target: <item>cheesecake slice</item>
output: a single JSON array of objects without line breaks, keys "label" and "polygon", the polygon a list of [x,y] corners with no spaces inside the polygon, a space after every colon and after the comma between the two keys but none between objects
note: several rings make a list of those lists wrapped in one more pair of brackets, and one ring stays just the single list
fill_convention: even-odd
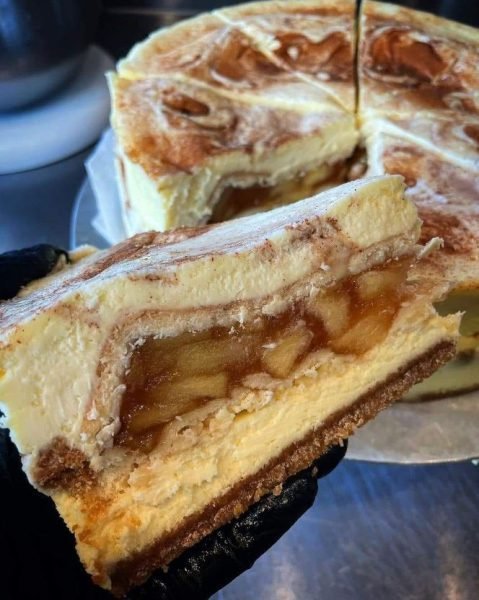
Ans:
[{"label": "cheesecake slice", "polygon": [[154,33],[148,39],[134,47],[109,78],[112,101],[112,124],[117,140],[117,167],[125,226],[129,235],[150,229],[163,231],[178,227],[220,221],[302,199],[346,180],[347,160],[354,152],[358,139],[355,123],[355,92],[353,72],[355,36],[354,19],[355,3],[351,0],[344,0],[336,6],[331,2],[265,2],[243,6],[242,10],[219,11],[202,15]]},{"label": "cheesecake slice", "polygon": [[[364,175],[402,174],[423,221],[423,242],[439,235],[444,241],[444,248],[422,263],[455,287],[454,307],[463,295],[463,309],[470,313],[469,292],[479,291],[479,226],[478,215],[479,147],[479,35],[477,29],[407,8],[369,0],[362,2],[358,16],[354,0],[321,0],[273,1],[241,4],[213,11],[161,30],[135,46],[109,77],[112,100],[112,123],[118,141],[117,170],[124,224],[129,235],[152,229],[160,231],[206,223],[216,223],[289,204]],[[461,341],[460,364],[468,370],[445,386],[443,372],[437,391],[470,389],[476,369],[478,330]]]},{"label": "cheesecake slice", "polygon": [[290,103],[272,106],[267,103],[245,102],[219,94],[212,88],[159,76],[151,79],[131,80],[112,75],[110,79],[113,101],[112,121],[119,144],[118,157],[118,175],[122,190],[124,223],[129,234],[153,229],[163,231],[179,227],[226,220],[243,213],[289,203],[314,194],[342,180],[346,159],[353,153],[358,136],[353,126],[353,118],[330,104],[308,105],[308,111],[302,111],[299,101],[295,109]]},{"label": "cheesecake slice", "polygon": [[476,29],[424,13],[389,4],[366,0],[362,5],[358,54],[359,84],[359,120],[362,142],[368,154],[369,175],[395,173],[403,175],[408,186],[407,195],[417,204],[423,223],[423,237],[440,236],[444,241],[444,251],[434,256],[443,273],[458,288],[477,288],[479,284],[479,103],[479,74],[477,68],[479,57],[479,33]]},{"label": "cheesecake slice", "polygon": [[445,242],[442,251],[431,255],[420,267],[453,284],[454,292],[450,299],[441,305],[442,312],[448,309],[465,311],[457,359],[409,394],[408,399],[430,398],[467,391],[479,387],[479,327],[477,323],[479,280],[479,79],[477,67],[479,56],[479,30],[431,15],[392,5],[366,0],[362,5],[358,55],[359,79],[359,119],[362,141],[368,156],[368,175],[399,174],[404,175],[408,188],[406,194],[416,205],[423,223],[422,242],[439,235]]},{"label": "cheesecake slice", "polygon": [[436,280],[416,276],[415,269],[430,249],[417,245],[421,225],[413,204],[404,198],[402,178],[387,176],[346,184],[317,196],[276,210],[219,224],[167,233],[143,233],[105,251],[98,251],[23,290],[17,298],[0,304],[0,406],[31,483],[52,497],[67,526],[75,535],[79,557],[95,582],[119,594],[146,579],[153,570],[164,566],[201,538],[238,515],[357,428],[454,355],[458,316],[439,317],[431,304],[448,290]]}]

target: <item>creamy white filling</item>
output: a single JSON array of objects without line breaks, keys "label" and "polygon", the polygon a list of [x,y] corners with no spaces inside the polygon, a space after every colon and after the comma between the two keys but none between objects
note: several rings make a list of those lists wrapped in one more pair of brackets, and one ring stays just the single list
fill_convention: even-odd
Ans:
[{"label": "creamy white filling", "polygon": [[291,180],[299,174],[313,169],[324,163],[332,164],[349,158],[357,144],[358,137],[352,116],[344,114],[331,125],[326,124],[321,134],[311,135],[285,143],[275,150],[256,148],[253,154],[234,151],[209,160],[204,167],[191,174],[187,173],[165,176],[156,180],[150,177],[139,164],[135,164],[124,154],[119,155],[124,167],[124,172],[119,171],[119,181],[122,188],[122,210],[124,222],[128,235],[150,230],[164,231],[183,226],[191,226],[207,222],[210,217],[223,189],[229,186],[245,187],[259,183],[263,185],[273,185]]}]

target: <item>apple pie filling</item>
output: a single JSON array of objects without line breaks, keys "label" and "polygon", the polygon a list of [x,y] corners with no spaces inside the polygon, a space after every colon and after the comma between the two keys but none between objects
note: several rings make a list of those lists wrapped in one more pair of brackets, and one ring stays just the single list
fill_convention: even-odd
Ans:
[{"label": "apple pie filling", "polygon": [[124,380],[126,386],[120,410],[121,426],[114,442],[121,446],[148,451],[159,441],[163,428],[173,420],[202,406],[211,400],[231,397],[233,389],[242,386],[246,376],[264,372],[276,380],[284,380],[294,375],[301,362],[311,353],[327,348],[338,354],[360,355],[383,341],[407,292],[406,279],[409,261],[392,262],[381,270],[375,269],[347,278],[337,285],[291,306],[286,311],[274,316],[262,316],[249,323],[226,327],[215,327],[205,331],[184,333],[176,337],[159,339],[152,336],[134,350]]},{"label": "apple pie filling", "polygon": [[223,222],[231,219],[269,210],[305,199],[349,181],[362,177],[367,169],[367,157],[364,148],[358,146],[349,158],[330,164],[325,163],[317,167],[298,174],[292,178],[271,186],[257,184],[243,188],[239,187],[229,186],[224,189],[215,205],[210,221],[212,223]]},{"label": "apple pie filling", "polygon": [[224,189],[213,211],[210,222],[214,223],[221,222],[259,212],[266,211],[310,197],[320,192],[345,182],[347,178],[347,165],[344,161],[333,165],[324,164],[317,168],[298,175],[292,179],[269,186],[265,186],[258,184],[243,188],[239,187],[229,186]]}]

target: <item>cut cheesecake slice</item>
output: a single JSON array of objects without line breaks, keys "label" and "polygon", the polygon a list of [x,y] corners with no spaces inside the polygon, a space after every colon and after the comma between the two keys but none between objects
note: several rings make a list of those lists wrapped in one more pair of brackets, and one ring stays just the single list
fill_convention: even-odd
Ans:
[{"label": "cut cheesecake slice", "polygon": [[[438,120],[431,124],[432,134],[430,138],[412,133],[415,129],[415,119],[411,119],[407,127],[403,118],[402,127],[398,127],[398,120],[381,118],[363,129],[368,155],[368,175],[380,175],[397,172],[403,176],[408,187],[406,194],[415,204],[423,221],[421,239],[424,243],[437,236],[444,240],[443,250],[433,255],[425,264],[436,271],[437,276],[447,279],[458,289],[479,289],[479,168],[475,168],[474,161],[479,162],[479,151],[470,147],[465,134],[460,143],[470,150],[471,159],[467,157],[467,151],[456,153],[452,150],[446,135],[441,132],[442,121]],[[464,130],[464,126],[456,124],[454,128],[458,137]],[[428,122],[427,118],[421,117],[421,125]]]},{"label": "cut cheesecake slice", "polygon": [[247,5],[239,13],[232,10],[203,15],[157,32],[137,46],[118,64],[117,73],[109,77],[112,100],[112,124],[118,143],[117,161],[124,220],[128,234],[154,229],[162,231],[181,226],[220,221],[248,212],[298,200],[345,180],[343,164],[352,154],[359,138],[355,125],[355,91],[353,73],[355,3],[351,0],[345,0],[337,5],[330,2],[271,2]]},{"label": "cut cheesecake slice", "polygon": [[419,399],[466,391],[479,387],[479,324],[473,329],[478,309],[479,277],[479,78],[477,67],[479,56],[479,30],[423,13],[392,5],[367,0],[363,2],[359,46],[359,118],[362,140],[368,155],[368,175],[402,174],[408,186],[407,195],[417,206],[423,223],[422,242],[439,235],[444,241],[443,249],[422,262],[421,269],[450,282],[454,288],[454,296],[440,308],[466,311],[462,332],[467,330],[459,345],[458,359],[408,395],[408,399]]},{"label": "cut cheesecake slice", "polygon": [[459,316],[439,317],[431,304],[448,290],[434,279],[418,278],[414,271],[428,249],[416,245],[421,230],[415,207],[404,198],[402,178],[387,176],[346,184],[312,198],[273,211],[202,228],[180,230],[171,234],[144,233],[106,251],[98,252],[29,288],[0,307],[0,405],[30,481],[52,497],[62,517],[76,536],[79,558],[97,583],[119,594],[146,579],[154,569],[164,566],[204,536],[229,521],[345,437],[454,355]]},{"label": "cut cheesecake slice", "polygon": [[[444,248],[422,263],[455,287],[455,291],[479,289],[479,228],[478,215],[479,147],[479,30],[408,8],[367,0],[363,1],[357,19],[355,0],[300,0],[246,3],[217,10],[160,30],[133,48],[109,78],[112,97],[112,124],[118,140],[117,166],[123,218],[127,234],[223,221],[288,204],[364,175],[400,174],[405,177],[409,196],[417,205],[423,224],[423,242],[439,235],[444,241]],[[460,388],[461,376],[451,386]]]},{"label": "cut cheesecake slice", "polygon": [[[307,113],[286,104],[282,107],[258,103],[241,102],[219,94],[212,89],[187,82],[178,83],[174,79],[162,78],[131,80],[110,76],[113,101],[112,121],[119,141],[118,173],[123,195],[123,214],[127,230],[130,234],[151,229],[162,231],[182,226],[224,220],[225,215],[232,217],[247,210],[261,207],[262,203],[288,203],[315,194],[327,184],[335,184],[341,175],[343,162],[353,152],[358,136],[354,129],[352,117],[330,106],[310,107]],[[260,195],[263,189],[263,202]]]}]

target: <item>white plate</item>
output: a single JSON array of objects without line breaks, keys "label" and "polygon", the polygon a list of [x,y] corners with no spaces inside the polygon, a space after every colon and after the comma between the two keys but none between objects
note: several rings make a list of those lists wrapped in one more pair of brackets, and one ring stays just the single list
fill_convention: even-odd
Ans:
[{"label": "white plate", "polygon": [[[459,461],[479,457],[479,391],[460,396],[421,403],[397,403],[382,413],[375,419],[362,428],[350,439],[347,457],[351,459],[404,464],[421,464]],[[91,244],[101,248],[107,248],[110,244],[92,225],[92,220],[97,214],[96,202],[90,182],[86,179],[77,197],[72,218],[71,231],[71,247],[83,244]],[[119,207],[112,207],[111,214],[120,212]]]},{"label": "white plate", "polygon": [[110,107],[110,99],[105,77],[105,73],[115,67],[112,58],[99,47],[91,46],[88,50],[78,72],[71,81],[56,93],[26,109],[5,112],[0,114],[0,140],[8,140],[8,143],[0,143],[0,174],[6,174],[29,170],[51,164],[72,155],[94,143],[108,122]]},{"label": "white plate", "polygon": [[74,248],[81,245],[89,244],[101,249],[108,248],[111,244],[93,227],[92,222],[98,213],[95,197],[89,179],[85,178],[76,198],[73,209],[70,227],[70,248]]}]

